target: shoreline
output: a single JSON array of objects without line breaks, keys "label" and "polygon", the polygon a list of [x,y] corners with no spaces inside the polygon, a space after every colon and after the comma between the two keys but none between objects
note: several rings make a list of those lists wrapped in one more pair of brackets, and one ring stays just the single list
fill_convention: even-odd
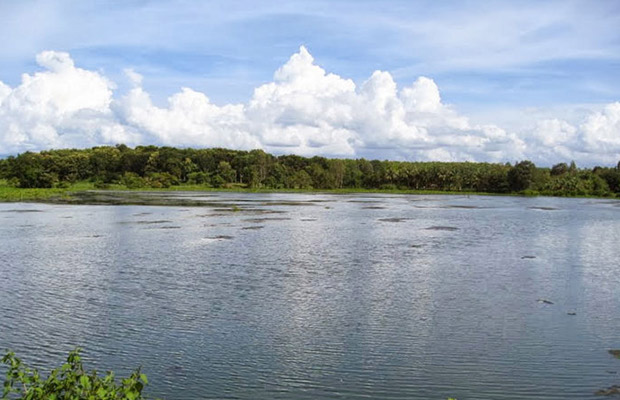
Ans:
[{"label": "shoreline", "polygon": [[[121,185],[112,185],[108,188],[96,188],[92,182],[79,182],[67,188],[17,188],[0,184],[0,203],[16,203],[21,202],[30,203],[71,204],[116,204],[155,205],[150,201],[141,200],[139,194],[144,193],[184,192],[209,193],[283,193],[344,195],[351,194],[373,194],[414,195],[479,196],[531,197],[566,198],[588,198],[614,200],[620,201],[619,197],[586,195],[582,196],[557,196],[534,193],[498,193],[459,191],[382,189],[348,188],[338,189],[279,189],[265,188],[255,189],[239,187],[221,188],[215,188],[198,185],[181,185],[164,188],[145,188],[131,189]],[[124,201],[116,201],[111,197],[115,194],[126,195]],[[185,201],[178,201],[179,205],[193,205]],[[166,202],[158,205],[177,205]],[[110,197],[104,201],[103,197]],[[199,207],[198,201],[195,205]]]}]

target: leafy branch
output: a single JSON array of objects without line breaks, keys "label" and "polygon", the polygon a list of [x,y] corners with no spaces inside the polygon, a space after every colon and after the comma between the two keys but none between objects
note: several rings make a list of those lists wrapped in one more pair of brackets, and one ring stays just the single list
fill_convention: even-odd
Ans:
[{"label": "leafy branch", "polygon": [[117,383],[113,372],[108,372],[103,376],[99,376],[95,370],[89,372],[84,370],[80,353],[81,349],[77,348],[69,353],[67,360],[62,366],[52,370],[47,379],[43,379],[37,369],[31,368],[26,365],[12,352],[8,351],[1,361],[9,367],[3,387],[2,400],[16,399],[25,400],[134,400],[144,399],[142,392],[148,380],[139,367],[127,377]]}]

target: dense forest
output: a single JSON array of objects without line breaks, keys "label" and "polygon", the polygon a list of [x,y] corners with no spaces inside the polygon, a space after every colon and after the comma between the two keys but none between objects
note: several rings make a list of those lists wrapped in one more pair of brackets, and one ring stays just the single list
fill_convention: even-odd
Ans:
[{"label": "dense forest", "polygon": [[34,152],[27,152],[0,160],[0,177],[10,185],[22,188],[35,188],[68,187],[77,181],[92,181],[96,187],[105,188],[113,184],[131,188],[160,188],[187,184],[218,188],[237,187],[279,189],[335,189],[422,190],[462,192],[511,193],[570,196],[620,196],[620,163],[615,167],[596,167],[592,169],[578,169],[574,162],[557,164],[550,168],[540,168],[530,161],[522,161],[514,165],[504,164],[461,162],[405,162],[358,159],[332,159],[321,157],[308,158],[294,155],[273,156],[260,150],[240,151],[217,148],[209,149],[182,149],[169,147],[141,146],[132,149],[124,145],[80,149],[69,149]]}]

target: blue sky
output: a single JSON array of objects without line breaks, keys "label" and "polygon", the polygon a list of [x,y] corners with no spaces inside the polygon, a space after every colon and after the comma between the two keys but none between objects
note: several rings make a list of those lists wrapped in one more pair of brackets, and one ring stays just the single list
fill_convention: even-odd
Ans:
[{"label": "blue sky", "polygon": [[[550,162],[569,156],[590,164],[598,158],[607,162],[620,157],[620,141],[614,106],[620,99],[620,2],[614,0],[580,1],[303,1],[6,1],[0,3],[0,35],[3,43],[0,55],[0,80],[14,92],[23,84],[22,75],[46,72],[35,57],[43,51],[67,52],[77,68],[93,72],[111,82],[110,108],[117,113],[120,100],[135,87],[127,77],[128,68],[143,77],[139,88],[149,96],[151,108],[171,110],[167,99],[185,87],[206,95],[213,105],[243,104],[248,108],[257,87],[274,82],[274,73],[304,46],[313,57],[312,64],[353,83],[358,92],[376,70],[388,72],[400,91],[422,77],[430,78],[439,90],[442,105],[470,122],[462,131],[480,131],[483,125],[494,125],[523,142],[523,151],[487,154],[484,149],[460,151],[456,142],[437,139],[455,124],[434,122],[408,115],[406,126],[423,129],[436,143],[425,153],[369,152],[369,142],[381,142],[383,147],[402,148],[404,142],[379,140],[353,134],[347,138],[351,148],[307,145],[313,140],[300,124],[299,142],[306,145],[288,148],[306,154],[383,156],[401,158],[477,159],[507,161],[519,156]],[[21,125],[13,130],[27,139],[5,138],[4,153],[74,143],[64,140],[37,141],[31,128]],[[122,124],[137,143],[147,140],[163,143],[162,135],[174,145],[174,132],[161,134],[124,120],[120,114],[111,119]],[[565,142],[544,139],[535,129],[549,120],[558,120],[572,127],[563,129]],[[16,110],[0,112],[0,125],[17,124],[21,119]],[[178,145],[218,144],[218,140],[178,140]],[[607,121],[605,128],[587,123],[600,113]],[[348,122],[328,129],[349,129],[360,122]],[[51,124],[58,137],[65,135],[66,127]],[[553,147],[534,154],[534,147],[543,145]],[[414,148],[414,135],[403,140]],[[216,125],[204,135],[218,135]],[[386,134],[386,138],[402,138],[404,134]],[[262,146],[277,153],[289,150]],[[265,145],[264,134],[254,144]],[[90,145],[92,138],[74,145]]]}]

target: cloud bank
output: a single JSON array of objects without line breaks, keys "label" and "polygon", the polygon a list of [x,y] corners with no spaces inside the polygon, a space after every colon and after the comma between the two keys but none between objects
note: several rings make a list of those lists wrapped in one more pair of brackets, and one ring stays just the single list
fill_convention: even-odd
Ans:
[{"label": "cloud bank", "polygon": [[442,101],[438,85],[429,77],[419,77],[411,85],[399,88],[389,72],[376,71],[361,84],[326,71],[315,63],[311,55],[304,46],[276,71],[272,81],[257,87],[248,103],[216,105],[205,94],[186,87],[169,97],[166,106],[156,106],[142,85],[143,77],[129,68],[126,74],[133,87],[126,93],[117,93],[116,84],[100,73],[76,67],[68,53],[48,51],[37,54],[36,60],[42,71],[30,75],[24,74],[19,85],[12,88],[0,81],[0,154],[11,154],[31,150],[124,143],[131,145],[147,144],[244,149],[261,148],[273,153],[420,160],[505,162],[528,158],[544,164],[573,159],[584,164],[616,163],[620,156],[620,102],[612,103],[584,117],[580,124],[574,125],[560,119],[539,120],[533,130],[518,133],[506,131],[499,126],[475,124]]}]

